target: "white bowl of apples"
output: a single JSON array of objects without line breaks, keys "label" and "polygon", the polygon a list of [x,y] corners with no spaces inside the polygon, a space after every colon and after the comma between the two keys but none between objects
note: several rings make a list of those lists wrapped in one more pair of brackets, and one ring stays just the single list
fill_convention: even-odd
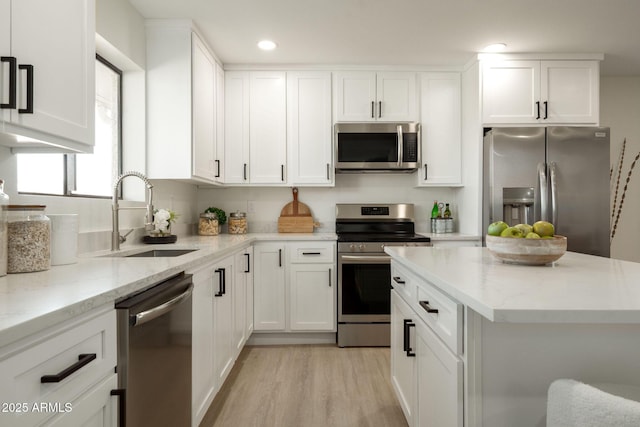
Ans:
[{"label": "white bowl of apples", "polygon": [[486,245],[492,255],[503,262],[508,263],[526,265],[545,265],[555,262],[565,254],[567,246],[567,240],[566,236],[555,235],[554,225],[545,221],[538,221],[532,225],[520,224],[511,227],[499,220],[489,225],[486,237]]}]

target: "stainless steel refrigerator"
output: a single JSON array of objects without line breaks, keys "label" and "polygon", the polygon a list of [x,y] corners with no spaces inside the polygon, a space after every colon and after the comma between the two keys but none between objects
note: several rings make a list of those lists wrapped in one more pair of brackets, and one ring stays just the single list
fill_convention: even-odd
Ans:
[{"label": "stainless steel refrigerator", "polygon": [[556,233],[567,237],[569,251],[609,257],[610,251],[610,172],[609,127],[558,127],[494,128],[485,131],[483,154],[483,226],[485,231],[490,223],[501,220],[511,225],[545,220],[554,223]]}]

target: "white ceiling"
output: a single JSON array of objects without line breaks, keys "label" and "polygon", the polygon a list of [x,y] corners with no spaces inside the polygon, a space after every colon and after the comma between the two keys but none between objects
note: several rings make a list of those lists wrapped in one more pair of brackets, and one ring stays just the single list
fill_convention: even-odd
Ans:
[{"label": "white ceiling", "polygon": [[[640,0],[287,0],[128,0],[146,18],[188,18],[193,20],[221,61],[226,64],[302,64],[462,66],[487,44],[498,42],[508,43],[507,52],[556,53],[605,53],[601,69],[603,75],[640,75]],[[258,51],[255,43],[264,37],[278,42],[278,48],[271,52]]]}]

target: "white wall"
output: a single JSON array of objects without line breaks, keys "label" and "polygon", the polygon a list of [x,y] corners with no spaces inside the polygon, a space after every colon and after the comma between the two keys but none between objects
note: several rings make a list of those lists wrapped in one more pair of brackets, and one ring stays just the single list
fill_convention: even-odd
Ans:
[{"label": "white wall", "polygon": [[[434,200],[451,203],[452,214],[457,219],[458,209],[454,190],[447,188],[415,188],[416,174],[343,174],[336,176],[336,188],[299,187],[298,200],[309,206],[315,221],[322,223],[319,232],[331,232],[335,230],[335,203],[414,203],[416,207],[416,230],[429,233],[429,217]],[[292,200],[291,187],[275,188],[237,188],[198,189],[198,212],[202,212],[208,207],[220,207],[228,214],[237,210],[246,212],[250,232],[277,232],[277,222],[281,209]]]},{"label": "white wall", "polygon": [[[612,167],[617,166],[623,142],[626,138],[626,146],[618,194],[618,205],[621,198],[623,190],[631,165],[635,158],[640,152],[640,77],[602,77],[601,82],[601,125],[611,127],[611,159]],[[611,257],[640,262],[640,159],[632,172],[631,178],[628,184],[611,249]],[[612,204],[615,196],[615,182],[613,182],[611,196]],[[613,213],[612,223],[615,223],[618,211]]]}]

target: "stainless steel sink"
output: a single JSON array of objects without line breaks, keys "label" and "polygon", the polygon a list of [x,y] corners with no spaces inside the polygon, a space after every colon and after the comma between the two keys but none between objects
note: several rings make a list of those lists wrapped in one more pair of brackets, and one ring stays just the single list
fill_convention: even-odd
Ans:
[{"label": "stainless steel sink", "polygon": [[180,256],[194,251],[197,249],[153,249],[151,250],[125,255],[122,257],[175,257]]}]

